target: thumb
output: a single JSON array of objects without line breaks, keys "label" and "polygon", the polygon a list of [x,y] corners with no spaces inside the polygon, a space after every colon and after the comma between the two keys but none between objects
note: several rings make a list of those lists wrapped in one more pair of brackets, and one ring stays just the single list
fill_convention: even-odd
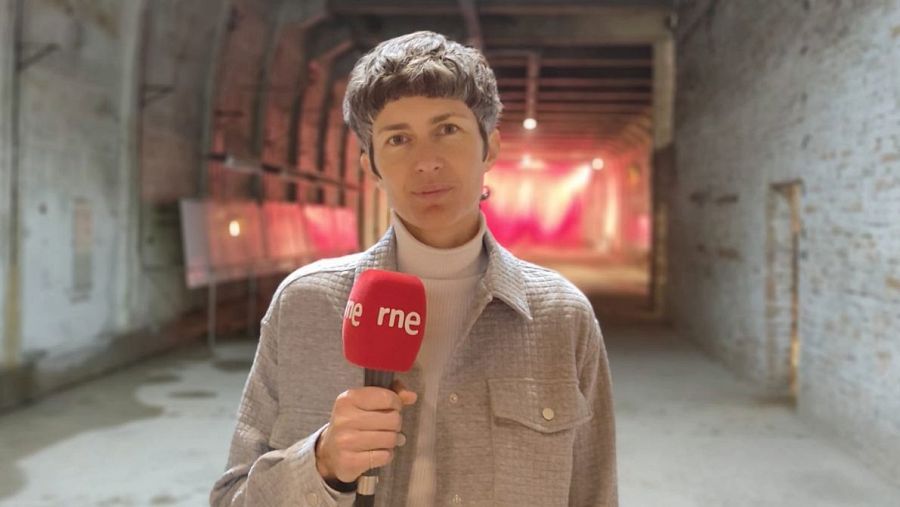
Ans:
[{"label": "thumb", "polygon": [[392,386],[392,390],[396,392],[400,398],[403,405],[410,405],[414,404],[417,400],[417,393],[410,391],[402,381],[398,379],[393,382]]}]

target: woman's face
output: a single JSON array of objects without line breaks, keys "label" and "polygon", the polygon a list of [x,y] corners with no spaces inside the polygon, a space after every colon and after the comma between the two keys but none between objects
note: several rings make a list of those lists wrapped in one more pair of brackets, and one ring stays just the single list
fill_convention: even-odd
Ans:
[{"label": "woman's face", "polygon": [[[483,188],[484,174],[491,168],[499,151],[499,132],[494,130],[489,137],[487,158],[483,157],[483,143],[475,116],[465,103],[460,100],[414,96],[401,98],[388,103],[378,114],[373,122],[372,149],[376,168],[381,175],[379,186],[385,191],[390,205],[413,235],[422,242],[438,248],[449,248],[465,243],[477,232],[479,220],[479,203]],[[363,154],[360,161],[366,170],[371,170],[370,154]]]}]

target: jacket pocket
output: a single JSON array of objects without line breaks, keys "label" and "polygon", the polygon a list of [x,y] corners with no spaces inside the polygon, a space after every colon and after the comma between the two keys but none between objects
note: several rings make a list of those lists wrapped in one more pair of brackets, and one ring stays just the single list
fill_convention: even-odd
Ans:
[{"label": "jacket pocket", "polygon": [[499,505],[522,505],[567,506],[572,471],[573,449],[576,428],[591,419],[592,413],[575,380],[539,380],[528,378],[488,379],[492,419],[491,430],[495,477],[494,486],[495,502]]},{"label": "jacket pocket", "polygon": [[298,441],[309,436],[329,421],[330,414],[316,411],[292,410],[279,413],[274,424],[267,443],[271,449],[283,449],[289,447]]}]

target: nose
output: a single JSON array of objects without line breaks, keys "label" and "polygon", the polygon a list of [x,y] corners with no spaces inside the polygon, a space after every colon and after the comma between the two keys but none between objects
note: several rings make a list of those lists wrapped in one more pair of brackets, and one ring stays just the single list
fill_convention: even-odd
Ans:
[{"label": "nose", "polygon": [[427,146],[422,146],[416,154],[415,170],[420,173],[435,172],[439,171],[444,165],[443,159],[433,147]]}]

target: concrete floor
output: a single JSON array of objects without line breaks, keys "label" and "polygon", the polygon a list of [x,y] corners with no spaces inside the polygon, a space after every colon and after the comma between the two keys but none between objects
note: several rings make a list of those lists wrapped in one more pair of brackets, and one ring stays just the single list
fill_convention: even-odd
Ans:
[{"label": "concrete floor", "polygon": [[[900,485],[890,484],[835,444],[806,426],[795,416],[789,400],[761,398],[718,364],[662,325],[610,318],[601,312],[612,367],[617,422],[621,505],[625,507],[739,506],[900,506]],[[249,341],[225,345],[215,359],[198,343],[62,392],[34,404],[0,416],[0,506],[205,506],[209,488],[223,470],[237,406],[255,345]],[[597,308],[615,308],[638,300],[606,297],[596,299]]]}]

